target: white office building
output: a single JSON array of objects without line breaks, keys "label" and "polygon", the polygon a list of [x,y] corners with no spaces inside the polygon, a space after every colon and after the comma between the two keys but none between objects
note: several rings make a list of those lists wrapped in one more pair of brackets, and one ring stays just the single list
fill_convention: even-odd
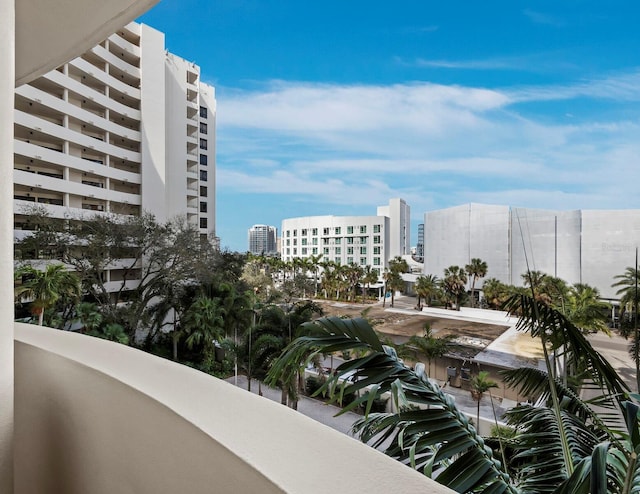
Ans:
[{"label": "white office building", "polygon": [[322,260],[332,261],[338,264],[355,264],[361,266],[372,266],[380,275],[388,265],[388,261],[396,256],[407,255],[410,251],[410,210],[403,199],[391,199],[389,205],[378,207],[376,216],[317,216],[286,219],[282,222],[281,254],[283,261],[289,261],[295,258],[305,258],[322,255]]},{"label": "white office building", "polygon": [[136,216],[145,211],[154,214],[160,222],[181,215],[198,228],[202,237],[215,238],[215,127],[216,105],[214,88],[202,82],[198,66],[166,51],[163,33],[144,25],[130,23],[79,57],[15,90],[14,165],[14,205],[16,236],[20,237],[25,211],[34,204],[44,205],[53,217],[66,218],[101,212]]},{"label": "white office building", "polygon": [[263,225],[253,225],[248,231],[248,252],[255,255],[273,255],[277,254],[277,228],[273,226]]},{"label": "white office building", "polygon": [[424,273],[441,276],[445,268],[452,265],[465,266],[473,258],[480,258],[488,264],[487,278],[496,278],[504,283],[519,286],[523,284],[522,275],[528,268],[561,278],[570,283],[586,283],[597,288],[605,299],[616,299],[616,289],[611,287],[615,276],[624,273],[625,269],[634,265],[636,248],[640,246],[640,210],[581,210],[563,211],[543,210],[494,205],[469,204],[425,213],[424,240]]}]

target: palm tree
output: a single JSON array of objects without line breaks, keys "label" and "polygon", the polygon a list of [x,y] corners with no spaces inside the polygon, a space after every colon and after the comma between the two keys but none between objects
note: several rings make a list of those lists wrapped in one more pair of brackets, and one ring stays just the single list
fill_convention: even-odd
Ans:
[{"label": "palm tree", "polygon": [[224,333],[224,312],[218,300],[209,298],[204,295],[199,295],[191,305],[185,314],[182,325],[182,330],[187,336],[185,343],[190,350],[197,345],[203,345],[205,352],[210,352],[213,348],[215,340],[222,340]]},{"label": "palm tree", "polygon": [[[573,390],[552,377],[550,372],[529,368],[516,369],[507,373],[508,383],[519,388],[521,394],[539,396],[543,406],[533,407],[526,404],[509,411],[509,423],[517,430],[509,446],[515,454],[498,460],[498,454],[478,434],[447,396],[422,373],[408,368],[382,344],[371,326],[363,319],[346,320],[333,317],[320,319],[302,326],[303,335],[292,343],[272,366],[266,381],[273,382],[295,375],[299,366],[316,354],[337,351],[365,350],[366,355],[341,364],[322,386],[319,392],[327,392],[335,402],[343,396],[358,396],[342,410],[365,407],[365,416],[355,423],[352,430],[364,441],[458,492],[544,493],[633,492],[640,490],[640,465],[636,460],[640,448],[639,405],[628,397],[628,387],[607,361],[595,351],[582,332],[557,310],[527,295],[521,294],[511,298],[507,306],[510,312],[522,314],[517,327],[542,341],[544,349],[549,343],[547,334],[558,333],[562,342],[581,363],[581,370],[603,394],[593,402],[613,408],[621,415],[598,413]],[[371,413],[372,400],[389,392],[397,413]],[[545,363],[550,367],[549,355],[545,351]],[[625,423],[622,427],[618,417],[624,417]]]},{"label": "palm tree", "polygon": [[368,264],[364,269],[362,280],[363,285],[362,296],[362,301],[364,304],[366,294],[369,290],[371,284],[377,282],[378,278],[378,273]]},{"label": "palm tree", "polygon": [[415,359],[422,355],[427,358],[428,376],[432,377],[431,368],[431,364],[434,359],[440,358],[446,355],[452,343],[453,335],[448,335],[441,337],[434,336],[430,325],[427,321],[424,325],[424,332],[422,336],[415,335],[411,336],[407,343],[403,344],[400,350],[401,355],[410,355]]},{"label": "palm tree", "polygon": [[489,374],[487,371],[480,371],[477,375],[472,378],[470,382],[471,390],[471,394],[473,398],[477,403],[476,426],[479,430],[480,406],[483,395],[492,388],[497,388],[499,384],[495,381],[488,378]]},{"label": "palm tree", "polygon": [[418,307],[421,308],[421,299],[425,300],[426,305],[430,304],[432,299],[437,293],[439,289],[439,280],[436,275],[429,274],[427,275],[419,276],[416,281],[414,288],[418,297]]},{"label": "palm tree", "polygon": [[496,278],[490,278],[485,280],[482,289],[486,303],[493,309],[500,309],[509,297],[508,286],[500,281]]},{"label": "palm tree", "polygon": [[488,266],[486,262],[478,258],[472,258],[470,264],[465,265],[465,270],[468,275],[472,277],[471,294],[471,306],[474,307],[475,303],[475,284],[478,278],[482,278],[487,275]]},{"label": "palm tree", "polygon": [[42,271],[29,266],[25,266],[18,269],[15,274],[15,280],[24,279],[22,283],[15,288],[15,296],[17,300],[31,299],[32,309],[33,314],[38,316],[38,324],[43,325],[45,310],[54,307],[59,300],[68,300],[75,301],[79,300],[81,293],[81,286],[79,278],[62,264],[50,264]]},{"label": "palm tree", "polygon": [[310,263],[311,269],[314,275],[314,297],[318,297],[318,272],[320,265],[320,261],[323,255],[322,253],[317,255],[312,255],[308,258]]},{"label": "palm tree", "polygon": [[609,313],[611,309],[611,305],[601,300],[600,294],[597,288],[592,287],[587,284],[577,283],[570,288],[562,311],[573,324],[589,333],[598,332],[611,333],[607,324],[609,318]]},{"label": "palm tree", "polygon": [[442,283],[443,288],[455,302],[456,309],[460,311],[460,296],[465,292],[465,288],[467,281],[467,275],[465,271],[458,266],[453,265],[444,270],[444,277]]},{"label": "palm tree", "polygon": [[637,268],[627,267],[624,273],[619,275],[614,276],[614,279],[619,280],[612,284],[612,287],[618,287],[616,295],[620,296],[620,314],[621,320],[627,312],[631,312],[633,320],[635,321],[637,312],[638,305],[640,302],[640,290],[638,290],[640,279],[640,273]]}]

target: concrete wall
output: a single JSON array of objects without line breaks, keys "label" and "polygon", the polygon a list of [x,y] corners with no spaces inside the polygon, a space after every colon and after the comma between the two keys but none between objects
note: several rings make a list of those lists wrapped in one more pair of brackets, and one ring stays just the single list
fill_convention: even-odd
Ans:
[{"label": "concrete wall", "polygon": [[16,324],[16,493],[25,494],[48,492],[81,493],[238,493],[260,492],[323,493],[334,483],[341,492],[396,493],[400,484],[403,492],[452,492],[373,449],[292,410],[190,368],[117,344],[77,334],[22,324]]}]

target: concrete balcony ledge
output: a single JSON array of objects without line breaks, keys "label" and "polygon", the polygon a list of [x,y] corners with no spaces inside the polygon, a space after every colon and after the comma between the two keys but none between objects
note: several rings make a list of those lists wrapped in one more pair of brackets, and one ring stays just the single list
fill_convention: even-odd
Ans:
[{"label": "concrete balcony ledge", "polygon": [[357,441],[282,406],[192,369],[125,346],[73,333],[15,323],[15,492],[26,494],[47,492],[82,493],[247,493],[258,492],[323,493],[334,488],[343,492],[387,493],[392,492],[452,492],[420,474]]}]

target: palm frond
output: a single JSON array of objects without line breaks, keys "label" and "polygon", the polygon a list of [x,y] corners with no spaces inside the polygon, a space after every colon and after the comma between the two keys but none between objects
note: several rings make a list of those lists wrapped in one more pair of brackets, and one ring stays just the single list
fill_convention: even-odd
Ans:
[{"label": "palm frond", "polygon": [[[354,429],[363,441],[373,441],[377,446],[390,439],[390,444],[385,451],[389,455],[432,476],[436,480],[459,492],[515,492],[499,462],[468,420],[455,406],[454,401],[422,375],[405,366],[392,352],[386,352],[372,327],[363,319],[346,320],[333,317],[320,319],[302,326],[308,335],[295,340],[272,367],[268,379],[272,382],[283,379],[313,354],[350,349],[367,349],[369,354],[339,366],[335,374],[329,377],[321,389],[334,396],[351,394],[358,397],[344,409],[362,405],[367,408],[365,417],[354,425]],[[390,393],[399,412],[388,414],[370,414],[370,405],[375,398],[386,392]],[[426,405],[429,409],[417,409],[418,405]]]}]

